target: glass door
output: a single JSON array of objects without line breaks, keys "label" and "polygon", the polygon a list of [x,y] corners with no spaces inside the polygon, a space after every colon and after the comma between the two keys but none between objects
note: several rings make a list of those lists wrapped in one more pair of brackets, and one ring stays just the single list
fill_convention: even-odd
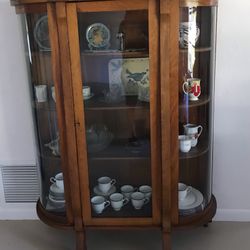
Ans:
[{"label": "glass door", "polygon": [[125,1],[107,1],[103,6],[97,2],[68,4],[69,30],[74,91],[78,146],[79,166],[83,206],[83,215],[86,223],[93,224],[103,223],[106,217],[107,224],[117,224],[132,218],[138,218],[130,223],[133,224],[140,223],[151,224],[159,222],[159,202],[160,190],[159,161],[160,157],[159,136],[159,115],[158,46],[158,27],[156,7],[156,1]]},{"label": "glass door", "polygon": [[179,108],[179,147],[180,151],[179,156],[179,215],[184,216],[191,216],[204,210],[211,200],[212,196],[212,169],[213,123],[214,62],[215,54],[215,37],[216,7],[199,6],[197,7],[184,7],[180,9],[180,23],[179,30],[180,34],[179,41]]}]

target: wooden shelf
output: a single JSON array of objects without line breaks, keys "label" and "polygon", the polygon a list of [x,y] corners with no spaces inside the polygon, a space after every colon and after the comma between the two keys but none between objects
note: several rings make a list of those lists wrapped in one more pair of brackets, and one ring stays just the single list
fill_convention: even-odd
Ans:
[{"label": "wooden shelf", "polygon": [[210,101],[210,97],[206,96],[202,96],[198,98],[200,99],[196,101],[190,101],[190,99],[187,103],[187,104],[183,102],[179,104],[179,108],[182,109],[186,109],[188,105],[188,108],[193,108],[205,105],[209,103]]},{"label": "wooden shelf", "polygon": [[62,213],[48,212],[43,206],[40,201],[39,199],[36,207],[38,216],[42,221],[48,225],[53,227],[62,229],[65,228],[65,229],[73,226],[73,224],[69,223],[67,220],[67,218],[66,213]]},{"label": "wooden shelf", "polygon": [[206,7],[213,6],[217,6],[218,4],[218,0],[180,0],[180,7],[200,7],[204,6],[202,7],[208,6]]},{"label": "wooden shelf", "polygon": [[[200,48],[194,48],[196,53],[201,52],[207,52],[212,50],[212,47],[202,47]],[[180,53],[188,53],[188,49],[186,47],[185,49],[181,48],[179,50]]]},{"label": "wooden shelf", "polygon": [[105,102],[103,97],[94,97],[88,100],[85,100],[84,102],[85,110],[87,111],[91,110],[92,111],[97,110],[95,111],[114,110],[119,110],[138,109],[149,109],[150,106],[148,102],[143,102],[138,100],[137,96],[129,96],[125,97],[125,100],[117,103],[109,103]]},{"label": "wooden shelf", "polygon": [[206,207],[204,210],[189,216],[180,216],[179,218],[179,222],[178,224],[174,224],[173,227],[175,229],[185,229],[190,227],[194,228],[192,227],[202,226],[211,222],[216,212],[217,204],[215,197],[214,198],[213,194],[210,202]]},{"label": "wooden shelf", "polygon": [[179,158],[180,160],[184,160],[188,159],[195,158],[199,157],[203,155],[209,151],[209,146],[202,144],[204,145],[198,143],[201,143],[198,140],[198,142],[197,146],[192,148],[188,153],[184,153],[180,151],[179,152]]},{"label": "wooden shelf", "polygon": [[137,50],[139,51],[133,50],[122,51],[116,50],[109,50],[95,51],[91,51],[87,50],[89,51],[83,51],[81,54],[81,55],[86,56],[106,56],[113,57],[130,58],[136,58],[145,57],[149,57],[149,54],[147,50]]},{"label": "wooden shelf", "polygon": [[144,140],[145,144],[141,144],[141,146],[134,146],[130,143],[126,142],[120,143],[115,142],[102,151],[97,153],[89,153],[88,156],[89,160],[136,160],[149,159],[150,157],[150,143],[148,140]]}]

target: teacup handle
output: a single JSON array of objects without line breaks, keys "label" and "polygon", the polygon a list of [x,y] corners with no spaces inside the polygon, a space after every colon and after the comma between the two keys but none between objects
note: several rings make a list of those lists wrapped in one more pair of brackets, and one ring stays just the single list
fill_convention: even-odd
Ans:
[{"label": "teacup handle", "polygon": [[56,181],[55,177],[51,177],[50,180],[51,183],[56,183]]},{"label": "teacup handle", "polygon": [[104,208],[104,209],[109,206],[110,206],[110,201],[105,201]]},{"label": "teacup handle", "polygon": [[123,205],[124,207],[127,203],[128,205],[129,199],[128,198],[124,198],[123,201]]},{"label": "teacup handle", "polygon": [[203,130],[203,128],[200,124],[198,127],[198,132],[200,128],[200,133],[199,131],[197,137],[198,139],[201,134]]},{"label": "teacup handle", "polygon": [[187,194],[193,189],[191,188],[193,187],[189,186],[187,188]]},{"label": "teacup handle", "polygon": [[110,183],[112,187],[116,182],[116,180],[114,179],[112,179]]},{"label": "teacup handle", "polygon": [[185,94],[189,94],[189,91],[185,90],[189,88],[189,85],[187,81],[185,83],[184,81],[182,88],[183,86],[183,91]]},{"label": "teacup handle", "polygon": [[144,200],[144,204],[145,206],[148,202],[149,204],[150,199],[147,197],[145,197]]}]

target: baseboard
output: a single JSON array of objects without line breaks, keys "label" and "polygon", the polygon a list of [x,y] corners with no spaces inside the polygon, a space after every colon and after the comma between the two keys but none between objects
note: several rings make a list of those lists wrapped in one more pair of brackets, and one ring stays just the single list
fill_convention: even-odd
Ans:
[{"label": "baseboard", "polygon": [[214,220],[217,221],[233,221],[246,222],[250,222],[250,210],[244,209],[217,209],[217,211]]},{"label": "baseboard", "polygon": [[37,214],[36,213],[36,204],[34,203],[31,204],[15,204],[7,205],[3,207],[0,207],[0,220],[37,220],[38,218]]}]

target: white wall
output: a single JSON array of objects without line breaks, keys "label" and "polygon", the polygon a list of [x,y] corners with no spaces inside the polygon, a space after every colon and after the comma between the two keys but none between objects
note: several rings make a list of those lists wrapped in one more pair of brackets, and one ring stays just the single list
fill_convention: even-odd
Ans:
[{"label": "white wall", "polygon": [[[250,17],[249,13],[250,7],[250,1],[244,0],[219,0],[218,36],[217,51],[216,100],[215,113],[214,182],[214,192],[218,201],[218,208],[217,219],[234,220],[250,220],[250,200],[249,196],[250,162],[250,48]],[[0,124],[0,164],[35,164],[34,139],[27,83],[27,73],[25,65],[24,52],[20,23],[13,7],[9,6],[9,0],[0,0]]]},{"label": "white wall", "polygon": [[219,211],[217,216],[221,219],[228,219],[232,218],[246,220],[250,221],[250,198],[249,193],[250,167],[250,26],[250,17],[249,13],[250,7],[250,1],[246,0],[219,0],[218,38],[217,49],[216,97],[215,118],[215,147],[214,170],[214,191],[218,200]]},{"label": "white wall", "polygon": [[[11,7],[8,0],[0,0],[0,165],[34,165],[36,161],[35,157],[34,136],[28,87],[27,80],[27,71],[24,52],[23,38],[21,30],[21,23],[19,17],[15,14],[15,9]],[[2,191],[2,183],[0,177],[0,219],[13,219],[18,218],[22,219],[29,218],[36,218],[34,207],[34,204],[12,204],[14,205],[5,204]]]}]

